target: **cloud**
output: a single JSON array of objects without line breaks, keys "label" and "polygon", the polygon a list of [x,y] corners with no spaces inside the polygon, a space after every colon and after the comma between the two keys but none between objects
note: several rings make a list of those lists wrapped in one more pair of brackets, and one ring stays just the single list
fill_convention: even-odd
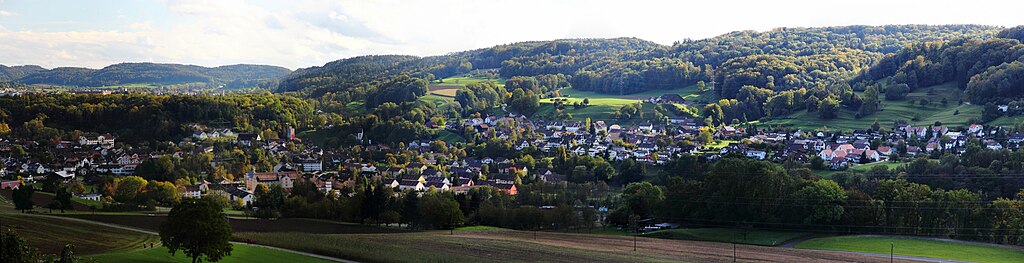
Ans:
[{"label": "cloud", "polygon": [[[370,54],[436,55],[521,41],[600,37],[637,37],[665,44],[686,38],[700,39],[738,30],[763,30],[786,26],[816,26],[862,24],[873,25],[911,23],[943,24],[968,23],[1010,26],[1024,23],[1024,18],[1014,13],[1023,8],[1020,3],[997,3],[1003,8],[991,9],[981,2],[966,6],[950,3],[922,5],[910,3],[890,3],[884,0],[867,0],[855,6],[804,1],[790,1],[785,4],[760,1],[707,1],[703,2],[638,0],[627,3],[615,0],[518,0],[439,0],[427,1],[405,0],[207,1],[197,0],[162,0],[151,10],[130,10],[118,14],[116,28],[95,29],[87,18],[58,32],[47,31],[48,26],[33,27],[7,21],[42,21],[49,25],[66,18],[46,13],[37,14],[19,8],[17,17],[2,17],[5,23],[0,28],[0,62],[7,64],[39,64],[45,66],[80,66],[97,67],[128,61],[172,62],[212,66],[241,63],[273,64],[293,68],[308,67],[347,57]],[[885,5],[890,10],[881,14],[872,8]],[[136,11],[151,11],[164,16],[148,16]],[[16,15],[1,10],[3,16]]]},{"label": "cloud", "polygon": [[[16,13],[4,10],[0,10],[0,16],[13,16],[17,15]],[[1,0],[0,2],[2,2]]]}]

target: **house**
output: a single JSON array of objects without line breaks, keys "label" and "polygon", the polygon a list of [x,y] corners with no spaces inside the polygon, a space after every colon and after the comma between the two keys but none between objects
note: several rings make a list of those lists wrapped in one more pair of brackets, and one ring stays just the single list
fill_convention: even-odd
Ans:
[{"label": "house", "polygon": [[966,132],[970,134],[974,134],[976,136],[980,136],[983,134],[984,126],[980,124],[971,124]]},{"label": "house", "polygon": [[422,174],[427,168],[427,166],[419,163],[411,163],[404,168],[409,172],[416,174]]},{"label": "house", "polygon": [[183,198],[201,198],[203,193],[209,190],[208,182],[203,182],[192,185],[184,186],[181,193]]},{"label": "house", "polygon": [[504,192],[510,195],[518,195],[518,188],[514,183],[510,183],[506,181],[486,180],[487,181],[482,181],[477,184],[478,187],[491,187],[496,189],[502,192]]},{"label": "house", "polygon": [[232,203],[240,203],[245,206],[248,206],[252,204],[254,197],[252,192],[241,189],[237,187],[226,187],[222,189],[223,194],[225,194]]},{"label": "house", "polygon": [[79,137],[79,145],[86,146],[94,146],[98,145],[103,146],[113,146],[115,139],[112,135],[108,134],[102,134],[104,135],[84,136],[84,135]]},{"label": "house", "polygon": [[252,147],[254,143],[255,143],[262,140],[262,139],[259,134],[249,133],[239,133],[236,139],[236,142],[243,145],[250,147]]},{"label": "house", "polygon": [[292,189],[294,182],[302,176],[295,172],[276,172],[258,173],[253,170],[248,172],[244,176],[244,178],[246,189],[255,189],[256,186],[260,184],[264,184],[268,186],[279,185],[285,189]]},{"label": "house", "polygon": [[323,170],[323,161],[316,158],[308,157],[306,158],[301,158],[296,162],[301,168],[303,172],[314,172]]},{"label": "house", "polygon": [[21,181],[15,180],[6,180],[4,181],[0,181],[0,189],[19,189],[21,185]]},{"label": "house", "polygon": [[717,137],[722,138],[731,138],[736,135],[739,131],[735,128],[731,126],[724,126],[716,133]]},{"label": "house", "polygon": [[877,153],[883,156],[888,156],[892,154],[892,147],[888,146],[879,146],[876,150]]},{"label": "house", "polygon": [[657,98],[655,103],[667,103],[665,104],[672,103],[681,104],[685,102],[685,99],[679,94],[664,94]]},{"label": "house", "polygon": [[763,160],[765,159],[767,154],[765,151],[755,150],[747,150],[746,152],[746,156],[750,158],[753,158],[759,160]]},{"label": "house", "polygon": [[424,185],[425,190],[426,189],[431,189],[443,191],[449,191],[450,189],[450,185],[442,182],[429,182]]},{"label": "house", "polygon": [[920,153],[921,150],[920,147],[916,146],[907,146],[907,154],[913,156],[915,156]]},{"label": "house", "polygon": [[459,178],[455,178],[452,185],[460,187],[471,187],[475,185],[473,180],[472,178],[462,177],[457,177]]},{"label": "house", "polygon": [[846,169],[847,166],[848,168],[848,162],[846,158],[838,157],[834,157],[836,158],[831,159],[829,164],[829,168],[832,170],[842,170]]},{"label": "house", "polygon": [[424,182],[416,180],[396,180],[391,184],[393,189],[397,182],[397,189],[400,191],[412,190],[413,191],[422,191],[426,190]]},{"label": "house", "polygon": [[76,198],[93,201],[101,201],[102,197],[102,195],[94,193],[90,194],[78,194],[74,196]]}]

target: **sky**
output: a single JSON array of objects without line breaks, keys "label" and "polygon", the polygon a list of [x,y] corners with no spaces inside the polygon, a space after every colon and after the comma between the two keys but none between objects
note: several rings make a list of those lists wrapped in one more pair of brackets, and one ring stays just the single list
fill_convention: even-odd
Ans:
[{"label": "sky", "polygon": [[212,66],[236,64],[271,64],[293,69],[322,65],[327,62],[360,55],[379,54],[435,55],[524,41],[581,38],[637,37],[663,44],[685,39],[700,39],[740,30],[768,30],[779,27],[800,27],[903,24],[980,24],[1010,27],[1024,24],[1024,1],[943,1],[859,0],[853,1],[759,1],[717,0],[706,1],[602,0],[222,0],[0,0],[0,65],[38,65],[49,68],[69,66],[98,68],[121,62],[179,63]]}]

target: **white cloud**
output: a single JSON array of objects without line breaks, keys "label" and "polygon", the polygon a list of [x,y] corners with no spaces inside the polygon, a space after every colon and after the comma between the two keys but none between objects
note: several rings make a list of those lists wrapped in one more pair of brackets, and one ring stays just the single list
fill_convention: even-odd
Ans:
[{"label": "white cloud", "polygon": [[[4,10],[0,10],[0,16],[13,16],[17,15],[16,13]],[[1,0],[0,2],[2,2]]]},{"label": "white cloud", "polygon": [[[165,0],[163,6],[173,19],[169,22],[154,22],[126,11],[123,29],[100,31],[88,28],[88,23],[81,23],[82,28],[66,32],[54,32],[10,26],[0,29],[0,64],[39,64],[49,67],[70,65],[96,67],[127,61],[173,62],[211,66],[240,63],[274,64],[292,68],[315,66],[341,58],[367,54],[395,54],[434,55],[520,41],[591,37],[637,37],[665,44],[686,38],[699,39],[738,30],[764,30],[785,26],[803,26],[964,23],[1010,26],[1024,23],[1024,17],[1017,14],[1024,4],[976,1],[967,6],[949,0],[921,2],[866,0],[855,4],[811,1],[668,1],[566,0],[562,1],[528,0],[515,1],[501,0],[445,0],[427,1],[405,0],[330,0],[286,1],[200,0]],[[19,19],[29,16],[25,14],[6,19]]]}]

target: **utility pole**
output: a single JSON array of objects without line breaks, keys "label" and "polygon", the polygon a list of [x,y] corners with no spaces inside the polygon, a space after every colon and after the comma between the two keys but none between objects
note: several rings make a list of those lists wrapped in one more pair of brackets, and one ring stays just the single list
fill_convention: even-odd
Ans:
[{"label": "utility pole", "polygon": [[890,258],[890,263],[893,263],[894,259],[894,243],[892,242],[891,241]]},{"label": "utility pole", "polygon": [[732,243],[733,247],[733,251],[734,253],[733,258],[733,262],[737,262],[737,247],[735,242]]}]

